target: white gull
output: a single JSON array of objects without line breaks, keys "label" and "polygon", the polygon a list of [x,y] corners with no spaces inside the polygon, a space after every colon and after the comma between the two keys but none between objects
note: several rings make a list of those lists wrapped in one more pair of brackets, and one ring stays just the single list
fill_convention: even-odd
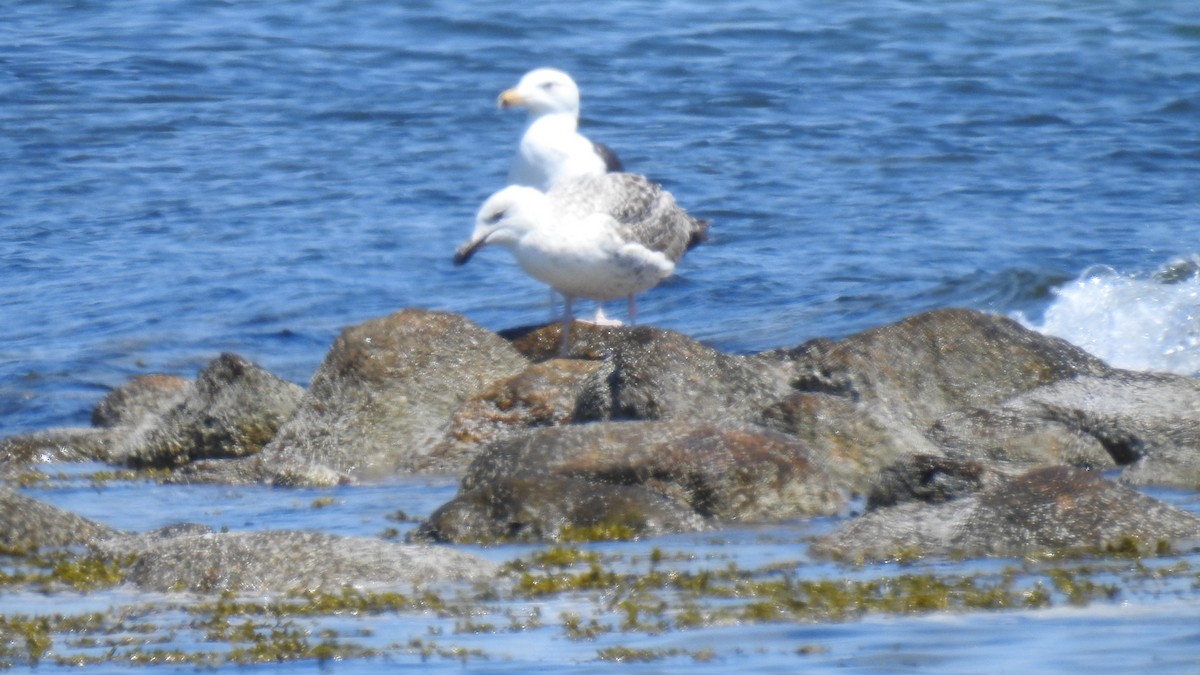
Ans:
[{"label": "white gull", "polygon": [[482,247],[495,244],[509,249],[525,272],[564,295],[561,351],[568,353],[572,302],[577,296],[600,301],[628,297],[631,320],[636,318],[635,295],[651,288],[673,273],[677,262],[687,250],[707,237],[708,222],[690,217],[666,190],[638,174],[612,173],[566,180],[544,193],[526,186],[509,186],[490,196],[478,212],[474,233],[455,251],[454,264],[463,265]]},{"label": "white gull", "polygon": [[508,176],[508,184],[530,186],[546,192],[562,180],[622,171],[623,167],[613,151],[602,144],[593,142],[578,132],[580,109],[580,94],[578,86],[566,72],[552,68],[538,68],[524,75],[516,87],[502,92],[497,100],[500,108],[525,107],[528,113],[528,121]]}]

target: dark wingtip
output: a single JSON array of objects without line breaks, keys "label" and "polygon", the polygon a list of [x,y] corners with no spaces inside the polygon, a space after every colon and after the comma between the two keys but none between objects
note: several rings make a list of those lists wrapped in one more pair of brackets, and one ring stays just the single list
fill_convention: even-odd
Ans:
[{"label": "dark wingtip", "polygon": [[686,247],[689,250],[708,240],[709,236],[710,221],[707,219],[694,219],[695,227],[691,232]]},{"label": "dark wingtip", "polygon": [[623,164],[613,149],[602,143],[593,141],[593,147],[595,152],[604,162],[607,173],[616,173],[623,172],[624,168]]}]

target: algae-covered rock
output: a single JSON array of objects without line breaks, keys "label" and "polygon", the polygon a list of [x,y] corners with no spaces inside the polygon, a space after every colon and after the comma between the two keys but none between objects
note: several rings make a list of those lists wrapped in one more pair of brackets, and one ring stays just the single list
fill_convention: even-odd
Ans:
[{"label": "algae-covered rock", "polygon": [[151,424],[131,434],[125,441],[123,452],[126,463],[136,467],[172,467],[207,458],[243,457],[259,452],[294,411],[303,393],[302,388],[278,378],[250,361],[232,354],[224,354],[203,368],[186,397]]},{"label": "algae-covered rock", "polygon": [[412,535],[412,539],[459,543],[531,542],[642,537],[706,529],[709,525],[690,508],[656,491],[640,485],[623,485],[550,475],[500,477],[463,491],[428,517]]}]

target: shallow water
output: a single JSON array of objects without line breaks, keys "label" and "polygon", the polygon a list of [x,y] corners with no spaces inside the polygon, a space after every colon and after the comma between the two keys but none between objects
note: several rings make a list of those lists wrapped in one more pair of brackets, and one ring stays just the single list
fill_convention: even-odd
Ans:
[{"label": "shallow water", "polygon": [[[1126,367],[1200,373],[1200,280],[1195,273],[1200,194],[1200,6],[1183,0],[1037,3],[892,1],[786,6],[771,2],[547,3],[224,2],[215,0],[136,0],[119,4],[67,1],[15,4],[0,24],[0,420],[4,434],[87,422],[90,409],[108,389],[146,371],[193,375],[219,352],[234,351],[297,383],[306,384],[340,328],[411,305],[460,312],[493,330],[547,320],[546,292],[524,276],[503,251],[487,251],[459,270],[448,261],[482,200],[502,183],[523,119],[495,109],[494,97],[532,66],[555,65],[571,72],[584,90],[584,131],[616,148],[628,168],[663,182],[690,211],[713,221],[713,240],[688,254],[675,277],[641,298],[640,319],[739,353],[791,345],[819,336],[839,337],[934,307],[967,306],[1008,314]],[[687,670],[756,664],[760,645],[774,667],[971,671],[995,664],[1102,670],[1114,663],[1178,666],[1197,649],[1190,604],[1153,601],[1063,612],[873,620],[829,626],[763,626],[663,638],[695,644],[746,645],[745,661],[658,663]],[[454,490],[452,481],[416,481],[336,493],[333,508],[311,508],[316,492],[82,485],[39,496],[125,529],[144,530],[177,517],[235,529],[300,526],[373,535],[400,524],[382,517],[397,510],[423,516]],[[541,634],[519,643],[518,654],[595,654]],[[735,548],[751,560],[787,558],[792,547],[751,542]],[[830,651],[798,658],[794,644],[824,641]],[[1089,632],[1117,633],[1123,635],[1094,650]],[[529,670],[533,657],[495,669]],[[479,636],[489,646],[517,637]]]}]

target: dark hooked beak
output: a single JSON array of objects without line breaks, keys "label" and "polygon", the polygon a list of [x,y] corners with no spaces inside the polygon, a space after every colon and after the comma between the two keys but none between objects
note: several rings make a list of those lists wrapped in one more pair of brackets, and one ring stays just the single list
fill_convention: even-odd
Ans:
[{"label": "dark hooked beak", "polygon": [[455,266],[461,266],[467,263],[476,252],[485,245],[486,239],[482,238],[477,240],[471,240],[466,242],[457,249],[453,258],[453,262]]}]

